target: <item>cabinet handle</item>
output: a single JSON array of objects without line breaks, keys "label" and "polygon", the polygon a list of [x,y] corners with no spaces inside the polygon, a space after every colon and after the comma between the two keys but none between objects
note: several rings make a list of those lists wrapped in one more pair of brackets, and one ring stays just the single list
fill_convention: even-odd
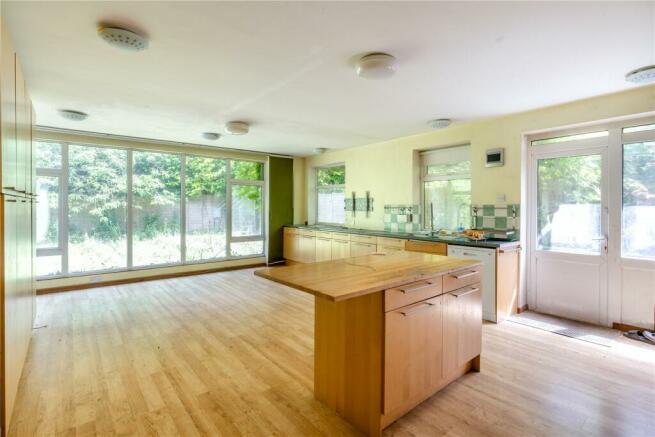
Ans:
[{"label": "cabinet handle", "polygon": [[473,276],[479,273],[476,271],[470,271],[465,273],[457,275],[451,275],[451,277],[457,279],[461,279]]},{"label": "cabinet handle", "polygon": [[15,191],[15,186],[6,186],[2,188],[6,189]]},{"label": "cabinet handle", "polygon": [[5,199],[6,202],[16,203],[17,201],[16,199],[6,198]]},{"label": "cabinet handle", "polygon": [[476,254],[468,252],[463,252],[462,254],[465,256],[471,256],[475,257],[476,255]]},{"label": "cabinet handle", "polygon": [[418,291],[422,289],[428,288],[434,285],[430,282],[426,282],[426,283],[409,287],[404,287],[398,288],[398,290],[406,294]]},{"label": "cabinet handle", "polygon": [[416,306],[404,311],[400,311],[401,314],[406,317],[417,313],[427,309],[436,304],[434,304],[429,302],[425,302],[420,305],[421,306]]},{"label": "cabinet handle", "polygon": [[475,292],[479,291],[481,289],[478,287],[474,287],[467,290],[460,291],[456,292],[451,292],[450,294],[457,298],[460,297],[462,297]]}]

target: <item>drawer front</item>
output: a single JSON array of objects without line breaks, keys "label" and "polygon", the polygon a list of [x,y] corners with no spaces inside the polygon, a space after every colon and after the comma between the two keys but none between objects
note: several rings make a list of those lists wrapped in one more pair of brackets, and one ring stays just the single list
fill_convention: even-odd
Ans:
[{"label": "drawer front", "polygon": [[301,229],[299,229],[298,232],[300,235],[305,236],[315,236],[316,232],[311,230]]},{"label": "drawer front", "polygon": [[444,276],[443,281],[443,288],[444,292],[452,291],[473,284],[480,283],[482,276],[482,266],[478,265],[471,268],[462,269]]},{"label": "drawer front", "polygon": [[375,244],[377,244],[377,237],[373,236],[359,235],[350,234],[350,241],[355,242]]},{"label": "drawer front", "polygon": [[337,232],[332,232],[331,231],[330,236],[333,240],[346,241],[350,241],[350,234]]},{"label": "drawer front", "polygon": [[384,253],[395,253],[400,252],[404,250],[403,248],[394,247],[384,246],[378,246],[377,248],[377,252]]},{"label": "drawer front", "polygon": [[330,232],[320,231],[316,231],[314,235],[318,238],[331,239],[331,234]]},{"label": "drawer front", "polygon": [[389,247],[396,247],[394,248],[404,249],[405,241],[407,240],[394,238],[378,237],[377,240],[377,244],[378,246]]},{"label": "drawer front", "polygon": [[446,255],[448,246],[446,243],[435,242],[415,240],[409,240],[405,242],[405,250],[418,252],[429,253],[439,255]]},{"label": "drawer front", "polygon": [[294,235],[298,233],[298,229],[296,228],[285,227],[283,231],[284,233],[285,234],[290,235]]},{"label": "drawer front", "polygon": [[436,296],[441,295],[443,290],[442,281],[442,277],[431,278],[427,280],[419,281],[398,287],[385,290],[385,312],[390,311],[408,305]]}]

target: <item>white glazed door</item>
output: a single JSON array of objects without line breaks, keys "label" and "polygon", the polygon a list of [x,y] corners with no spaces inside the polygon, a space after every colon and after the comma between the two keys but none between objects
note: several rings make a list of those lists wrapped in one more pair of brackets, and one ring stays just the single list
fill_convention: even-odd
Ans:
[{"label": "white glazed door", "polygon": [[534,295],[530,308],[542,312],[597,324],[605,324],[607,319],[608,249],[607,137],[584,141],[566,145],[556,144],[536,147],[532,149],[530,207],[533,232],[528,237],[532,248],[531,265],[531,285]]}]

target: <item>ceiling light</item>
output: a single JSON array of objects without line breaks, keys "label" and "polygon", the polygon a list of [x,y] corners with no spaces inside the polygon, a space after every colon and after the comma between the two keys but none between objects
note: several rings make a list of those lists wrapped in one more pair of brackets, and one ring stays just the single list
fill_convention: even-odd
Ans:
[{"label": "ceiling light", "polygon": [[134,32],[123,28],[113,27],[100,27],[98,30],[98,35],[109,44],[118,48],[129,51],[141,51],[147,49],[149,44],[147,38]]},{"label": "ceiling light", "polygon": [[323,154],[329,149],[322,147],[317,147],[319,148],[315,148],[314,151],[317,154]]},{"label": "ceiling light", "polygon": [[232,135],[243,135],[249,133],[249,124],[245,122],[237,121],[232,121],[225,124],[225,131]]},{"label": "ceiling light", "polygon": [[204,139],[212,141],[218,140],[220,138],[220,134],[213,132],[204,132],[202,135]]},{"label": "ceiling light", "polygon": [[655,82],[655,65],[651,65],[634,70],[628,73],[625,77],[627,81],[640,84],[646,83]]},{"label": "ceiling light", "polygon": [[68,120],[75,121],[82,121],[88,118],[88,114],[79,111],[64,109],[58,111],[60,115],[64,118]]},{"label": "ceiling light", "polygon": [[436,129],[443,129],[449,127],[451,123],[451,119],[436,119],[428,121],[428,124],[431,128]]},{"label": "ceiling light", "polygon": [[361,77],[371,79],[382,79],[390,77],[395,73],[395,57],[389,54],[383,53],[371,53],[360,58],[356,65],[356,73]]}]

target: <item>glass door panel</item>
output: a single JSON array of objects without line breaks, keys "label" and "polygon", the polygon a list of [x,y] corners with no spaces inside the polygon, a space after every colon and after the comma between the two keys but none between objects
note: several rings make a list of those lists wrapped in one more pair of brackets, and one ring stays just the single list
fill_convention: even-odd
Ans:
[{"label": "glass door panel", "polygon": [[643,142],[645,143],[624,144],[623,149],[622,213],[622,252],[623,257],[655,260],[655,142]]},{"label": "glass door panel", "polygon": [[602,155],[598,154],[537,159],[537,250],[583,254],[600,255],[604,242],[598,239],[602,236],[602,207],[601,203],[602,169]]}]

